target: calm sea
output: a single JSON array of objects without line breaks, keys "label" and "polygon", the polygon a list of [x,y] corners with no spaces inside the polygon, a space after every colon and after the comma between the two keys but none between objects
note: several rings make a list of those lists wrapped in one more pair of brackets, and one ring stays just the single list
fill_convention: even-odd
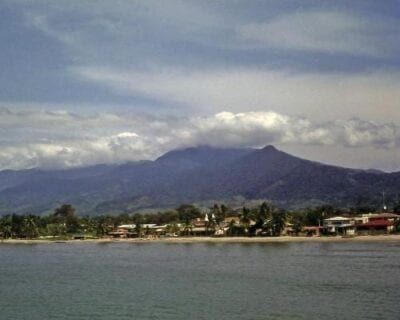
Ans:
[{"label": "calm sea", "polygon": [[130,244],[83,244],[0,245],[0,319],[8,320],[81,319],[311,319],[400,319],[400,243],[309,243],[267,244],[162,244],[158,243]]}]

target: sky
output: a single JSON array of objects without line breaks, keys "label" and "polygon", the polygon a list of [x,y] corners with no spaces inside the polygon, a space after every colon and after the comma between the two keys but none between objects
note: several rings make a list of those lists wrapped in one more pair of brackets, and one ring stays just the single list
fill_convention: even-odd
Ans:
[{"label": "sky", "polygon": [[88,1],[0,0],[0,170],[36,168],[51,169],[86,166],[104,163],[110,164],[156,158],[169,150],[201,145],[220,147],[261,147],[271,144],[282,150],[307,159],[348,167],[400,171],[400,0],[311,1],[259,0],[200,1],[106,0]]}]

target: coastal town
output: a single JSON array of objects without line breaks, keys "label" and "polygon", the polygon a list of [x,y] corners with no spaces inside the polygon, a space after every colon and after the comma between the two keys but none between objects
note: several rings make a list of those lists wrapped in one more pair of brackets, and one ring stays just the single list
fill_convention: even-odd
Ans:
[{"label": "coastal town", "polygon": [[50,241],[81,240],[107,240],[140,239],[148,240],[179,239],[198,239],[202,238],[215,239],[236,239],[240,238],[265,239],[290,238],[297,239],[301,237],[325,239],[332,238],[352,238],[366,236],[400,235],[400,216],[397,212],[390,212],[386,210],[379,212],[366,212],[358,213],[354,210],[347,212],[328,206],[324,206],[297,212],[286,211],[275,207],[270,203],[264,202],[254,207],[229,208],[224,205],[215,204],[212,208],[199,208],[193,205],[185,204],[173,209],[155,213],[141,213],[100,216],[79,216],[72,205],[67,204],[55,209],[53,213],[46,216],[8,214],[0,217],[0,240],[46,240]]},{"label": "coastal town", "polygon": [[[307,236],[311,237],[332,236],[352,237],[359,235],[382,235],[394,233],[400,221],[400,215],[391,213],[370,213],[352,217],[336,216],[322,220],[322,225],[314,226],[304,226],[299,230],[295,229],[294,223],[285,222],[283,227],[280,233],[273,236]],[[172,226],[168,224],[161,225],[153,224],[142,224],[138,233],[138,226],[134,224],[128,224],[120,225],[114,230],[107,234],[114,238],[146,238],[202,236],[225,237],[240,235],[233,230],[243,229],[241,222],[240,216],[234,216],[226,217],[221,223],[217,224],[214,215],[205,214],[203,218],[197,218],[192,220],[190,225],[186,226],[179,224]],[[256,229],[254,236],[272,236],[266,231],[269,221],[267,221]],[[251,220],[247,226],[252,229],[256,224],[256,220]],[[246,229],[243,234],[246,234]]]}]

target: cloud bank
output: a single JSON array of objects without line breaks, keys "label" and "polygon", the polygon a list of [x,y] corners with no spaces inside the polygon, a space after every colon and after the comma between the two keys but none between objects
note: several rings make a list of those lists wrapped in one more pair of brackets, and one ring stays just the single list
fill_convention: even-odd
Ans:
[{"label": "cloud bank", "polygon": [[64,111],[22,111],[14,112],[4,108],[0,110],[0,132],[3,136],[0,152],[0,169],[19,169],[37,167],[46,169],[76,167],[107,163],[119,163],[155,158],[168,151],[173,149],[206,144],[218,147],[261,147],[268,144],[280,145],[331,146],[358,149],[360,153],[365,148],[374,148],[383,151],[400,147],[400,127],[392,123],[380,123],[356,119],[331,121],[318,124],[307,118],[290,116],[274,112],[246,112],[242,113],[222,112],[209,116],[195,116],[186,118],[156,117],[144,114],[120,114],[102,113],[83,116]]}]

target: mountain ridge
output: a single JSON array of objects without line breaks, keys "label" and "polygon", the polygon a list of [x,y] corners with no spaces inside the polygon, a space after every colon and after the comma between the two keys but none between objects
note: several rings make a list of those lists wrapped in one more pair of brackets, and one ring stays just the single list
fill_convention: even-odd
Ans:
[{"label": "mountain ridge", "polygon": [[261,149],[241,148],[221,148],[202,146],[170,151],[153,161],[132,162],[119,165],[99,165],[90,167],[48,171],[36,169],[17,171],[0,171],[0,214],[13,212],[24,213],[49,213],[57,206],[63,203],[72,203],[83,214],[105,214],[130,213],[136,210],[175,207],[182,203],[188,203],[214,201],[225,201],[229,203],[230,199],[242,198],[246,201],[258,199],[270,200],[283,207],[298,208],[313,204],[329,204],[346,207],[364,204],[375,205],[380,201],[381,191],[385,190],[389,202],[400,190],[400,172],[388,173],[334,166],[300,158],[279,150],[270,144]]}]

